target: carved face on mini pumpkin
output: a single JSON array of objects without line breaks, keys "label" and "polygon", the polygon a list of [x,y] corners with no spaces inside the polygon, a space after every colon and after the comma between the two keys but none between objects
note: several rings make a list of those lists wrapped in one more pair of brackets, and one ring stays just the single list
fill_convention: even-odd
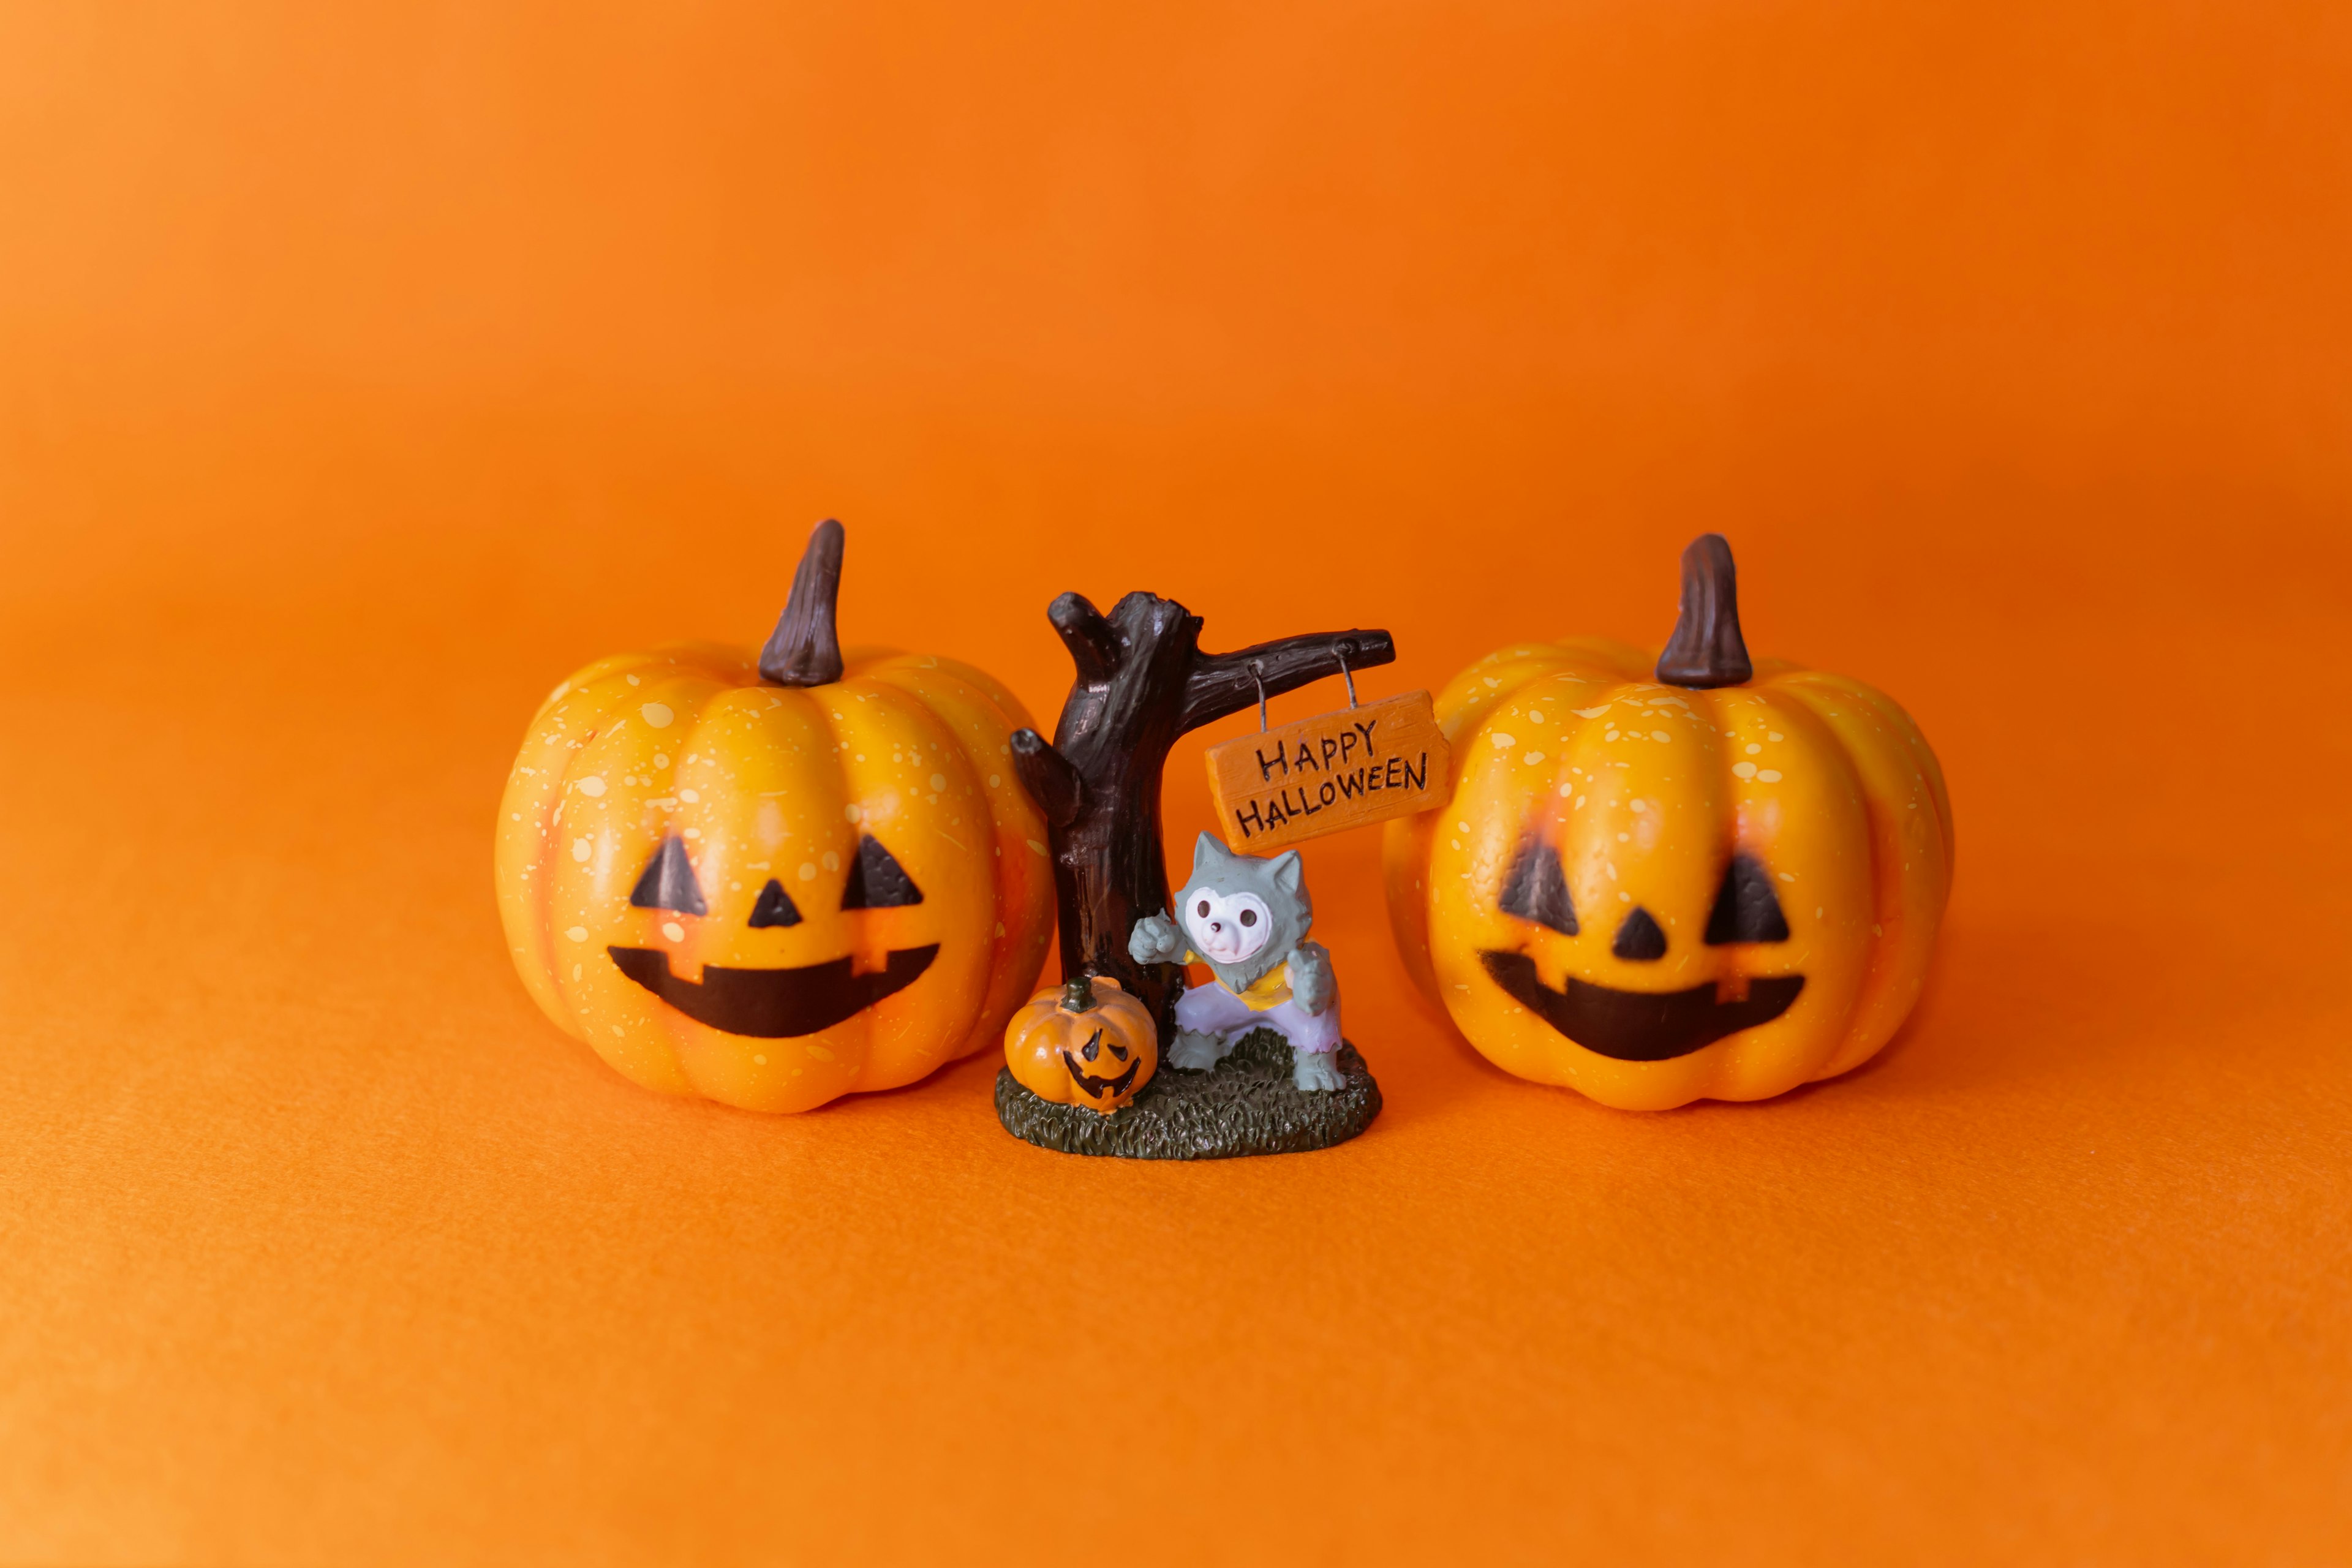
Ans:
[{"label": "carved face on mini pumpkin", "polygon": [[810,685],[767,679],[751,651],[691,646],[600,661],[561,686],[534,721],[502,805],[498,872],[501,908],[520,972],[547,1013],[636,1082],[759,1110],[803,1110],[847,1091],[896,1087],[994,1041],[1043,956],[1054,918],[1042,821],[1012,774],[1007,740],[1026,719],[1012,697],[981,673],[938,658],[853,650]]},{"label": "carved face on mini pumpkin", "polygon": [[1129,1102],[1154,1077],[1158,1064],[1157,1030],[1149,1010],[1114,980],[1105,977],[1080,977],[1064,987],[1037,994],[1012,1020],[1005,1032],[1007,1064],[1016,1080],[1044,1099],[1109,1114]]},{"label": "carved face on mini pumpkin", "polygon": [[[1698,1098],[1756,1099],[1850,1068],[1880,1047],[1916,998],[1948,886],[1949,818],[1939,768],[1915,727],[1893,702],[1859,683],[1774,662],[1752,668],[1739,648],[1736,679],[1704,687],[1654,679],[1650,657],[1619,644],[1583,641],[1507,647],[1458,677],[1437,703],[1456,756],[1453,799],[1445,809],[1390,827],[1386,869],[1391,913],[1409,969],[1482,1053],[1520,1077],[1570,1085],[1612,1106],[1660,1109]],[[1727,551],[1718,602],[1730,605]]]}]

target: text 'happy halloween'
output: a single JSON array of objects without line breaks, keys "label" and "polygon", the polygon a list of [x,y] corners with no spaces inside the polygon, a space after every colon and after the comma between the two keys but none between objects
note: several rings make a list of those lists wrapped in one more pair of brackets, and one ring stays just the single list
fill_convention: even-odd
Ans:
[{"label": "text 'happy halloween'", "polygon": [[1448,764],[1445,742],[1435,721],[1427,692],[1418,692],[1300,721],[1226,742],[1208,753],[1212,785],[1229,844],[1255,853],[1339,829],[1419,811],[1434,804]]}]

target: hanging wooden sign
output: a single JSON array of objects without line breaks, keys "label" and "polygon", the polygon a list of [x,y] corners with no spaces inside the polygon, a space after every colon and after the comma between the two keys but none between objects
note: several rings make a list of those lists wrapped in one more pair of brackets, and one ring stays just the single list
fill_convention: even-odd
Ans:
[{"label": "hanging wooden sign", "polygon": [[1238,851],[1259,855],[1324,834],[1425,810],[1443,803],[1449,767],[1448,744],[1434,717],[1431,694],[1423,690],[1320,715],[1221,743],[1206,752],[1212,795],[1229,846]]}]

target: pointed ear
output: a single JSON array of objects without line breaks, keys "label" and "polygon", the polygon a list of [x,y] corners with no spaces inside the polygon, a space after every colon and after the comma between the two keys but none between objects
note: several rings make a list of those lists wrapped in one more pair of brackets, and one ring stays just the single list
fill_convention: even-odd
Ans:
[{"label": "pointed ear", "polygon": [[1204,875],[1230,864],[1234,858],[1217,838],[1208,832],[1202,831],[1196,841],[1195,855],[1191,879],[1198,880]]},{"label": "pointed ear", "polygon": [[1283,852],[1269,862],[1268,872],[1274,883],[1294,897],[1302,896],[1304,892],[1303,863],[1298,851],[1293,849]]}]

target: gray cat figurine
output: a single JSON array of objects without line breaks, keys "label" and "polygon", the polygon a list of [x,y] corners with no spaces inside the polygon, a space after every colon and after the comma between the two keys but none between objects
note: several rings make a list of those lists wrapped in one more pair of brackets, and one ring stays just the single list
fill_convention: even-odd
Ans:
[{"label": "gray cat figurine", "polygon": [[1314,917],[1299,856],[1295,849],[1269,858],[1233,853],[1208,832],[1200,836],[1190,879],[1175,899],[1177,919],[1157,914],[1139,919],[1129,936],[1129,953],[1139,963],[1203,963],[1213,972],[1215,983],[1186,990],[1175,1004],[1178,1035],[1165,1056],[1171,1068],[1209,1071],[1254,1028],[1270,1027],[1292,1046],[1294,1085],[1303,1091],[1334,1091],[1344,1084],[1335,1060],[1341,1036],[1337,983],[1326,948],[1306,939]]}]

